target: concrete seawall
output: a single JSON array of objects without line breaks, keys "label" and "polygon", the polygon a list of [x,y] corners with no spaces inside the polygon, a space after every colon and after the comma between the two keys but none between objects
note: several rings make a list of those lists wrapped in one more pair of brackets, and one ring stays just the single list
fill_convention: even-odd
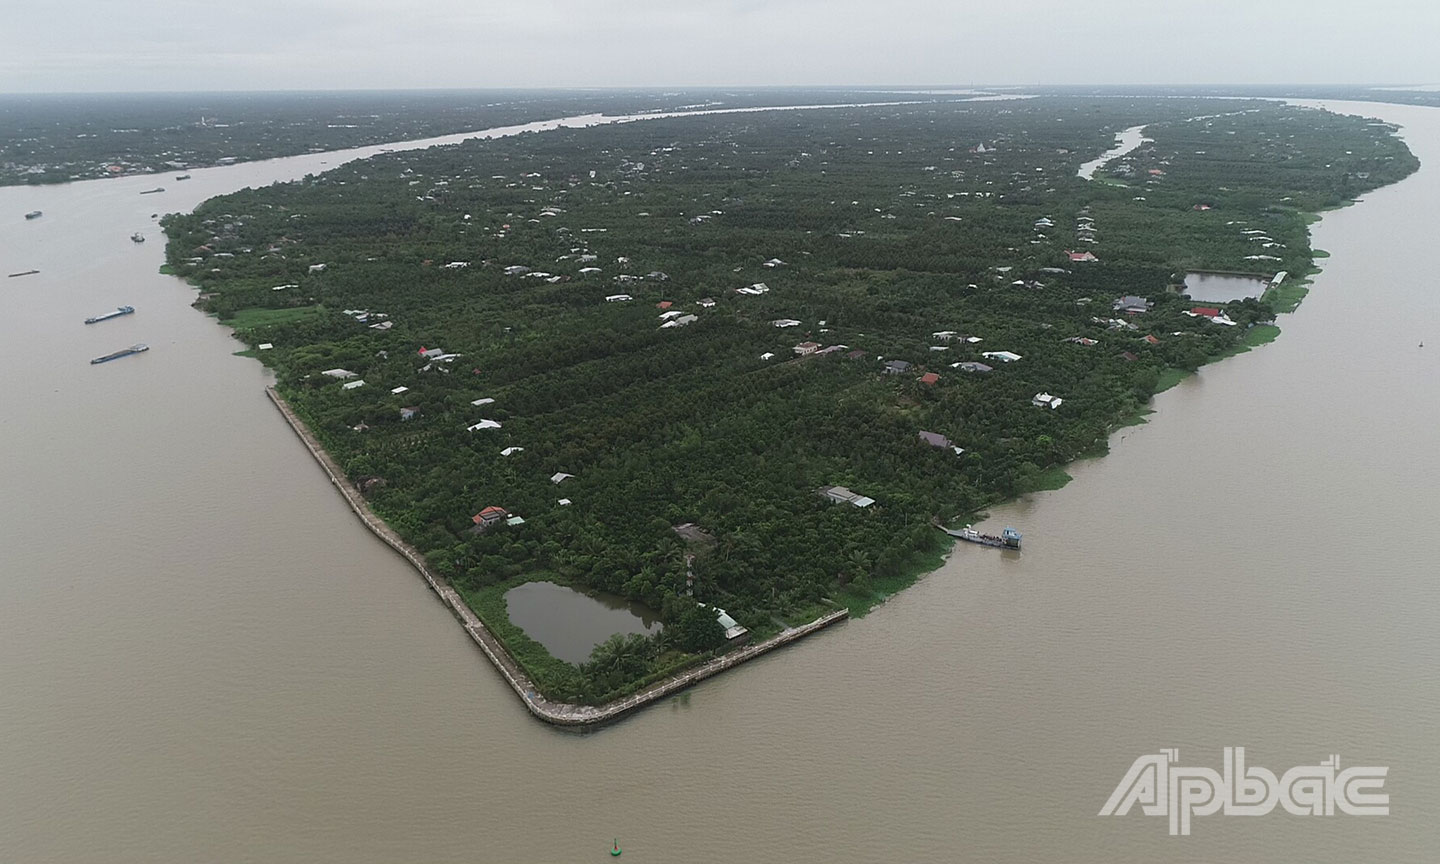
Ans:
[{"label": "concrete seawall", "polygon": [[446,580],[430,571],[419,553],[371,511],[364,499],[284,398],[272,387],[266,387],[267,394],[358,517],[376,536],[409,561],[439,598],[451,611],[534,716],[552,724],[578,727],[609,722],[721,672],[829,626],[848,617],[848,610],[841,609],[757,643],[736,649],[660,681],[633,695],[597,706],[552,701],[544,698],[503,646]]}]

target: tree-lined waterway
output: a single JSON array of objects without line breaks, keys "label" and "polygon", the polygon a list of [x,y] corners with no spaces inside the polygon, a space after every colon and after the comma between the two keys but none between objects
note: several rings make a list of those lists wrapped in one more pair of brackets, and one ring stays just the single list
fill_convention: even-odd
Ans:
[{"label": "tree-lined waterway", "polygon": [[[580,861],[601,859],[617,834],[630,861],[1431,861],[1440,845],[1440,693],[1435,531],[1440,473],[1440,295],[1424,276],[1440,191],[1440,110],[1368,104],[1341,107],[1403,124],[1422,171],[1315,225],[1315,245],[1332,252],[1311,294],[1275,344],[1209,367],[1158,398],[1151,423],[1116,434],[1111,456],[1073,466],[1074,483],[997,510],[990,525],[1015,524],[1027,537],[1020,556],[970,546],[882,608],[702,684],[686,696],[589,735],[560,732],[533,720],[411,568],[362,527],[264,396],[265,373],[220,326],[188,307],[194,290],[155,271],[163,256],[150,213],[187,209],[212,195],[325,169],[339,153],[193,171],[190,181],[145,177],[0,191],[0,270],[42,272],[5,281],[0,344],[0,692],[0,860],[23,862]],[[1390,765],[1391,817],[1199,818],[1192,838],[1169,838],[1162,818],[1095,816],[1136,756],[1178,746],[1182,764],[1219,767],[1222,746],[1247,746],[1252,762],[1279,770],[1340,754],[1343,764]],[[142,340],[151,352],[92,368],[89,358]],[[87,328],[81,320],[125,302],[137,313]]]}]

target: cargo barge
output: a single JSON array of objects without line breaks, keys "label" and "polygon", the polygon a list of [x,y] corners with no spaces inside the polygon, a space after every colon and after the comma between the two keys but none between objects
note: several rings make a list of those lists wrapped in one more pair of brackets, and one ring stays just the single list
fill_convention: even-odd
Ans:
[{"label": "cargo barge", "polygon": [[128,348],[95,358],[90,361],[91,364],[98,364],[121,358],[127,356],[144,352],[149,350],[149,345],[142,343],[138,343]]},{"label": "cargo barge", "polygon": [[84,319],[85,324],[92,324],[134,313],[135,310],[133,306],[126,305],[118,307],[115,311],[113,311]]}]

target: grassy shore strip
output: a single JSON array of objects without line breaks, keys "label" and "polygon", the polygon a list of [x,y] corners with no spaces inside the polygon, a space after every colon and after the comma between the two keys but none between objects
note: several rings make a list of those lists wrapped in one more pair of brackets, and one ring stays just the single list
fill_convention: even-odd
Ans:
[{"label": "grassy shore strip", "polygon": [[372,512],[360,494],[283,397],[272,387],[266,387],[266,393],[362,522],[380,539],[408,560],[440,599],[458,618],[468,633],[535,717],[555,725],[576,727],[596,725],[612,721],[721,672],[843,620],[850,615],[847,609],[838,610],[764,640],[723,654],[696,667],[668,677],[633,695],[596,706],[550,701],[540,694],[529,677],[447,581],[430,571],[419,552],[404,542],[399,535]]}]

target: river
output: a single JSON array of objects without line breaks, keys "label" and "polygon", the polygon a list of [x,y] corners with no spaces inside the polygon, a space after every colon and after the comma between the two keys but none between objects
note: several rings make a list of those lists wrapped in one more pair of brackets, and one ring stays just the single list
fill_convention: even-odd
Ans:
[{"label": "river", "polygon": [[1095,174],[1101,167],[1118,158],[1137,149],[1143,144],[1151,140],[1143,135],[1145,125],[1137,125],[1116,133],[1114,147],[1092,160],[1081,165],[1076,175],[1085,180],[1093,180]]},{"label": "river", "polygon": [[[1074,465],[1072,484],[998,509],[986,527],[1013,524],[1026,534],[1023,554],[959,547],[942,568],[874,612],[706,682],[680,698],[588,735],[558,731],[533,720],[415,573],[360,525],[261,392],[267,375],[216,322],[188,308],[194,289],[156,273],[162,240],[148,215],[190,207],[215,194],[318,170],[342,157],[330,153],[190,172],[194,180],[146,177],[0,191],[0,270],[43,273],[5,280],[0,337],[0,797],[0,862],[598,862],[618,836],[627,862],[1041,862],[1187,861],[1432,862],[1440,848],[1440,653],[1435,521],[1440,514],[1440,297],[1427,274],[1440,197],[1440,110],[1364,103],[1340,107],[1402,123],[1422,172],[1316,224],[1315,245],[1333,254],[1277,343],[1209,367],[1157,398],[1151,423],[1117,433],[1110,456]],[[1135,757],[1178,746],[1181,764],[1219,768],[1222,747],[1235,745],[1275,771],[1340,754],[1343,765],[1389,765],[1390,817],[1200,817],[1190,838],[1168,837],[1164,818],[1096,816]],[[151,352],[91,368],[89,357],[144,340]],[[138,313],[88,328],[80,320],[124,302]]]}]

